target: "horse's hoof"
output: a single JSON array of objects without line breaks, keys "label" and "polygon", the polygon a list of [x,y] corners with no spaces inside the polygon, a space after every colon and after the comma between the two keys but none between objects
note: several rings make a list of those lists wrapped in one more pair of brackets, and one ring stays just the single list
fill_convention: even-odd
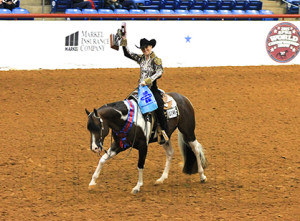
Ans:
[{"label": "horse's hoof", "polygon": [[158,179],[159,180],[156,180],[154,185],[159,185],[163,184],[163,181]]},{"label": "horse's hoof", "polygon": [[130,192],[135,195],[136,194],[140,191],[136,189],[134,189]]},{"label": "horse's hoof", "polygon": [[201,183],[206,183],[207,182],[207,178],[205,176],[205,179],[201,179]]},{"label": "horse's hoof", "polygon": [[88,190],[93,190],[96,186],[97,185],[89,185]]}]

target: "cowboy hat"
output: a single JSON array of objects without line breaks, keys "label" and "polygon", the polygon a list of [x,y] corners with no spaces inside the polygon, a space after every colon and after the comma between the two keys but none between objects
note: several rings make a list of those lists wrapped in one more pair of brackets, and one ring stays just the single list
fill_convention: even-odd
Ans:
[{"label": "cowboy hat", "polygon": [[153,47],[151,48],[154,48],[156,44],[156,40],[155,39],[151,39],[149,42],[146,38],[144,38],[140,40],[140,47],[136,46],[137,48],[141,49],[145,48],[150,45]]}]

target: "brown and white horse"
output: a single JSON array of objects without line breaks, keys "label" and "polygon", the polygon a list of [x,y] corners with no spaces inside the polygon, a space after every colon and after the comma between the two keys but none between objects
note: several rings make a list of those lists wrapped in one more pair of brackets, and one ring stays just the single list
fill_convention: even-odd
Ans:
[{"label": "brown and white horse", "polygon": [[[134,194],[139,192],[140,188],[143,184],[143,171],[149,143],[156,141],[155,136],[153,137],[152,131],[156,124],[151,121],[146,119],[142,114],[135,99],[131,99],[107,104],[92,112],[86,111],[88,118],[87,127],[91,135],[91,142],[90,147],[92,151],[100,153],[104,149],[103,145],[104,139],[109,133],[109,130],[112,129],[113,142],[110,147],[101,158],[89,184],[89,190],[96,185],[96,181],[99,176],[101,170],[106,161],[132,146],[133,148],[137,149],[139,153],[138,166],[138,172],[139,176],[137,184],[132,190]],[[178,142],[184,162],[183,172],[187,174],[192,174],[199,173],[201,182],[206,182],[206,177],[204,174],[204,169],[206,166],[206,160],[203,148],[197,140],[195,136],[195,118],[193,106],[189,100],[181,94],[175,93],[167,93],[176,101],[179,114],[175,117],[168,120],[168,134],[169,138],[178,127]],[[168,176],[171,162],[174,152],[173,148],[171,144],[171,139],[163,145],[166,153],[166,164],[162,176],[156,180],[156,184],[162,184]]]}]

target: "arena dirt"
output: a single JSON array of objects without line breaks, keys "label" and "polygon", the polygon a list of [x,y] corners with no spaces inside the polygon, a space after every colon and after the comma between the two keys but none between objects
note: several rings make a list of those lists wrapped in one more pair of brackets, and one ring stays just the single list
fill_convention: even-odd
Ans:
[{"label": "arena dirt", "polygon": [[[0,169],[0,220],[7,220],[300,220],[300,214],[300,86],[300,66],[261,66],[257,67],[171,68],[166,68],[163,77],[158,81],[159,87],[169,92],[176,91],[188,97],[192,102],[196,112],[196,134],[199,141],[205,148],[209,165],[205,172],[208,179],[207,183],[201,185],[199,175],[188,175],[182,174],[180,164],[182,160],[177,144],[177,131],[172,138],[175,153],[168,180],[160,186],[154,186],[154,181],[160,177],[164,167],[165,155],[163,148],[156,144],[150,144],[144,172],[144,185],[139,194],[131,196],[130,192],[137,182],[137,151],[133,150],[126,159],[128,152],[122,153],[105,165],[94,191],[88,191],[88,185],[99,159],[98,155],[91,152],[89,148],[90,136],[86,128],[87,117],[84,108],[91,110],[111,102],[122,100],[136,87],[139,74],[139,69],[64,70],[0,71],[1,104],[0,127],[1,154]],[[110,136],[104,143],[107,148],[110,144]]]}]

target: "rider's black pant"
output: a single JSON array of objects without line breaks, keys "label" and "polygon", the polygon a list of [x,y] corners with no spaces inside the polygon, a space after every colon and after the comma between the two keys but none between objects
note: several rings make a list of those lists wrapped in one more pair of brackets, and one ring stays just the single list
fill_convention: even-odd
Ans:
[{"label": "rider's black pant", "polygon": [[165,131],[168,135],[168,128],[167,121],[166,117],[164,113],[164,103],[161,95],[159,89],[158,91],[157,87],[152,87],[151,90],[154,96],[158,106],[157,110],[155,112],[156,114],[162,130],[166,130]]}]

